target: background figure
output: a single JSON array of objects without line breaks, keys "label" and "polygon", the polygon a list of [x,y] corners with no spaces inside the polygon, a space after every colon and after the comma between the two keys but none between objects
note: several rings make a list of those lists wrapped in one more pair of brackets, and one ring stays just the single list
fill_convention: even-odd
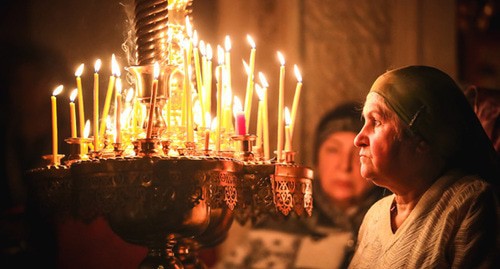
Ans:
[{"label": "background figure", "polygon": [[355,139],[355,145],[360,148],[361,172],[362,176],[371,180],[377,185],[391,190],[394,194],[377,201],[366,214],[359,231],[359,242],[349,268],[498,268],[498,230],[499,226],[498,201],[494,187],[498,187],[499,171],[498,159],[491,142],[462,91],[450,76],[435,68],[426,66],[409,66],[386,72],[375,81],[368,94],[363,110],[364,126]]},{"label": "background figure", "polygon": [[315,178],[313,182],[314,205],[312,218],[298,218],[291,216],[285,220],[267,220],[257,224],[249,231],[246,239],[217,265],[220,268],[343,268],[347,266],[353,253],[358,229],[364,215],[367,210],[374,202],[382,197],[384,190],[361,177],[360,172],[360,166],[357,150],[353,144],[353,139],[362,126],[360,110],[356,103],[346,103],[325,114],[316,129],[314,165]]}]

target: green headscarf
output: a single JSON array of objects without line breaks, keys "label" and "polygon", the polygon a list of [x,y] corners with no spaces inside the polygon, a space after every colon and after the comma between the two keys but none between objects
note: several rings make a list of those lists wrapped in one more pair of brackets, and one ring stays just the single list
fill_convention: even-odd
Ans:
[{"label": "green headscarf", "polygon": [[485,179],[496,183],[498,179],[498,161],[496,153],[491,143],[463,92],[450,76],[438,69],[427,66],[409,66],[386,72],[375,81],[370,91],[377,93],[383,97],[388,105],[413,132],[419,135],[442,155],[448,161],[451,166],[465,168],[468,172],[481,175]]}]

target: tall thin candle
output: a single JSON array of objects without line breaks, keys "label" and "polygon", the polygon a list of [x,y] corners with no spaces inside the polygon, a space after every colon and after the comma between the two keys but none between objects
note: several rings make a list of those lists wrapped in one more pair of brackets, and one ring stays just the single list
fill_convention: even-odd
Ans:
[{"label": "tall thin candle", "polygon": [[260,148],[262,151],[263,141],[263,118],[262,120],[263,114],[263,100],[264,96],[263,95],[263,91],[262,87],[258,84],[256,82],[255,87],[255,88],[258,98],[258,112],[257,116],[256,135],[256,147]]},{"label": "tall thin candle", "polygon": [[52,145],[53,165],[59,165],[58,150],[58,137],[57,116],[57,103],[56,96],[61,93],[63,89],[63,85],[59,85],[53,92],[51,99],[52,121]]},{"label": "tall thin candle", "polygon": [[282,54],[278,50],[277,55],[280,62],[280,69],[279,84],[278,107],[278,115],[277,148],[277,160],[281,162],[282,156],[283,145],[284,119],[283,113],[284,111],[284,93],[285,71],[285,60]]},{"label": "tall thin candle", "polygon": [[121,80],[117,80],[115,85],[116,89],[115,96],[115,127],[116,129],[115,134],[116,132],[115,143],[120,144],[122,139],[121,130],[121,124],[122,104],[122,85]]},{"label": "tall thin candle", "polygon": [[[193,36],[193,55],[195,68],[196,82],[197,90],[200,101],[201,108],[202,114],[203,115],[205,114],[204,95],[203,93],[202,95],[203,89],[203,85],[202,81],[203,81],[201,73],[200,59],[199,55],[198,44],[198,36],[197,31],[194,31]],[[202,125],[205,126],[205,119],[206,118],[202,117]]]},{"label": "tall thin candle", "polygon": [[221,139],[220,138],[222,121],[221,123],[222,114],[221,110],[222,110],[222,79],[222,63],[223,59],[218,58],[219,64],[216,68],[217,90],[217,110],[216,108],[217,114],[217,119],[216,140],[216,151],[219,152],[220,150]]},{"label": "tall thin candle", "polygon": [[235,119],[235,124],[236,134],[239,135],[244,135],[247,133],[246,129],[245,116],[241,102],[239,98],[235,96],[234,99],[234,104],[233,111]]},{"label": "tall thin candle", "polygon": [[262,72],[259,72],[259,78],[261,82],[262,86],[263,98],[263,108],[262,119],[263,131],[262,129],[263,134],[264,154],[264,158],[267,160],[271,159],[270,158],[270,154],[269,135],[269,131],[268,110],[268,88],[269,86],[267,80]]},{"label": "tall thin candle", "polygon": [[207,58],[206,72],[207,71],[205,86],[205,91],[206,91],[204,100],[206,105],[206,112],[211,113],[212,87],[212,64],[213,52],[210,44],[207,44],[206,48]]},{"label": "tall thin candle", "polygon": [[79,115],[80,133],[83,134],[85,122],[84,107],[84,100],[82,86],[81,80],[81,76],[83,72],[84,66],[83,62],[77,69],[75,73],[78,92],[78,107]]},{"label": "tall thin candle", "polygon": [[296,122],[297,112],[300,98],[302,85],[302,77],[297,65],[294,65],[294,72],[296,76],[297,79],[297,83],[294,97],[292,105],[291,115],[290,132],[291,137],[293,138],[295,124]]},{"label": "tall thin candle", "polygon": [[284,110],[285,122],[285,152],[291,151],[292,149],[292,145],[291,134],[290,125],[291,119],[290,112],[287,106]]},{"label": "tall thin candle", "polygon": [[98,73],[101,66],[101,61],[99,58],[95,63],[94,68],[95,72],[94,72],[93,105],[93,115],[94,147],[94,151],[98,151],[99,149],[99,95],[99,75]]},{"label": "tall thin candle", "polygon": [[247,35],[247,39],[251,47],[251,50],[249,62],[249,70],[248,74],[246,91],[245,102],[245,106],[244,106],[246,121],[247,129],[249,128],[251,112],[253,93],[254,74],[255,64],[256,46],[254,41],[250,35]]},{"label": "tall thin candle", "polygon": [[[231,68],[231,52],[230,54],[231,48],[231,42],[229,36],[225,36],[225,73],[224,84],[226,88],[226,91],[231,93],[232,96],[232,89]],[[231,97],[229,106],[232,107],[232,103],[233,99]]]},{"label": "tall thin candle", "polygon": [[101,120],[101,124],[99,130],[100,137],[104,137],[104,133],[106,129],[106,125],[107,119],[109,112],[111,101],[113,94],[114,86],[116,78],[121,76],[120,68],[117,62],[114,54],[112,54],[111,67],[112,65],[112,74],[109,79],[107,91],[103,110]]},{"label": "tall thin candle", "polygon": [[160,70],[159,65],[156,61],[154,64],[154,78],[152,86],[152,94],[150,102],[150,108],[148,121],[146,137],[147,139],[151,139],[152,137],[153,123],[155,106],[156,106],[157,87],[158,85],[158,78]]},{"label": "tall thin candle", "polygon": [[71,133],[71,137],[76,139],[77,135],[76,114],[75,104],[74,102],[76,98],[78,93],[78,89],[75,88],[71,93],[70,98],[70,105],[69,103],[70,109],[70,119]]}]

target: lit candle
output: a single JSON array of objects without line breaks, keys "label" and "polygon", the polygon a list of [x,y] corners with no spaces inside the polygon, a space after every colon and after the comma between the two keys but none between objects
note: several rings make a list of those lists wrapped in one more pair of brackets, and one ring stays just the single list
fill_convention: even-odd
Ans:
[{"label": "lit candle", "polygon": [[239,135],[245,135],[246,133],[246,128],[245,115],[241,102],[239,98],[235,96],[234,98],[234,102],[233,111],[235,119],[235,124],[236,134]]},{"label": "lit candle", "polygon": [[282,54],[278,50],[277,55],[280,62],[280,69],[279,84],[278,107],[278,115],[277,148],[277,160],[281,162],[282,155],[281,155],[283,148],[283,143],[284,121],[283,112],[284,108],[284,93],[285,71],[285,60]]},{"label": "lit candle", "polygon": [[132,124],[132,130],[134,135],[137,135],[138,115],[139,107],[139,101],[137,97],[136,98],[137,93],[138,92],[134,91],[133,106],[132,121],[131,126]]},{"label": "lit candle", "polygon": [[122,103],[122,85],[121,80],[117,80],[116,82],[115,105],[115,124],[116,132],[115,130],[116,135],[115,139],[115,143],[121,143],[121,123]]},{"label": "lit candle", "polygon": [[292,149],[291,144],[292,146],[291,138],[291,134],[290,125],[291,119],[290,112],[287,106],[284,110],[285,122],[285,152],[293,150]]},{"label": "lit candle", "polygon": [[[225,74],[226,74],[225,80],[225,84],[229,92],[232,92],[232,88],[231,71],[231,58],[230,54],[231,46],[231,42],[229,36],[226,35],[225,40],[225,66],[226,70]],[[233,100],[231,99],[230,99],[231,101]]]},{"label": "lit candle", "polygon": [[206,70],[207,72],[205,86],[204,88],[206,92],[204,95],[205,107],[205,111],[209,113],[211,113],[212,86],[212,62],[213,52],[211,47],[208,43],[206,47],[207,59]]},{"label": "lit candle", "polygon": [[95,71],[94,76],[94,81],[93,102],[93,113],[94,145],[94,151],[98,151],[99,149],[99,77],[98,73],[101,66],[101,61],[99,58],[95,63],[94,67]]},{"label": "lit candle", "polygon": [[233,131],[233,115],[232,111],[233,111],[232,103],[233,95],[230,88],[229,90],[227,87],[227,73],[225,68],[221,69],[223,73],[222,77],[223,81],[222,86],[223,84],[222,95],[222,120],[222,126],[225,130],[226,133],[232,133]]},{"label": "lit candle", "polygon": [[77,86],[78,92],[78,103],[79,117],[80,129],[80,133],[83,134],[85,121],[84,110],[84,101],[82,89],[81,76],[83,72],[84,66],[83,62],[77,69],[75,73]]},{"label": "lit candle", "polygon": [[300,97],[302,85],[302,77],[298,68],[297,65],[294,65],[294,72],[296,76],[297,80],[296,90],[295,93],[292,106],[291,114],[290,133],[291,137],[293,137],[296,120],[297,113]]},{"label": "lit candle", "polygon": [[55,165],[59,165],[58,150],[58,137],[57,116],[57,103],[56,96],[61,93],[63,89],[63,85],[59,85],[53,92],[51,98],[52,120],[52,142],[53,164]]},{"label": "lit candle", "polygon": [[156,61],[154,64],[154,78],[152,86],[152,94],[150,102],[150,108],[148,121],[147,130],[147,134],[146,138],[151,140],[152,136],[153,122],[155,106],[156,106],[156,99],[157,93],[158,79],[160,70],[159,65]]},{"label": "lit candle", "polygon": [[84,126],[83,137],[85,140],[81,142],[81,154],[87,154],[88,152],[88,147],[86,139],[88,139],[90,132],[90,122],[91,121],[87,120]]},{"label": "lit candle", "polygon": [[70,98],[70,105],[69,103],[70,109],[70,120],[71,132],[71,136],[72,138],[76,138],[77,136],[77,132],[76,115],[76,111],[74,101],[76,99],[78,92],[79,91],[75,88],[71,93]]},{"label": "lit candle", "polygon": [[[194,31],[193,38],[193,55],[194,59],[196,80],[197,90],[200,102],[202,113],[203,116],[205,113],[204,101],[203,88],[202,78],[201,71],[200,61],[198,47],[198,36],[197,31]],[[202,117],[202,125],[205,126],[205,119],[206,118]]]},{"label": "lit candle", "polygon": [[258,97],[258,113],[257,117],[256,136],[256,147],[257,147],[262,149],[263,141],[263,125],[262,121],[263,105],[263,98],[264,98],[263,94],[263,90],[261,86],[260,85],[256,83],[255,85],[255,89]]},{"label": "lit candle", "polygon": [[112,54],[111,67],[112,65],[112,75],[110,76],[107,91],[103,110],[101,120],[101,124],[99,129],[100,133],[100,137],[104,137],[104,133],[106,129],[106,124],[109,112],[111,101],[111,99],[113,95],[114,86],[116,78],[121,76],[120,68],[117,62],[114,54]]},{"label": "lit candle", "polygon": [[254,73],[255,63],[256,46],[254,41],[250,35],[247,35],[247,39],[251,47],[251,50],[249,64],[249,68],[247,82],[245,101],[245,105],[244,109],[245,111],[247,130],[249,127],[251,113],[251,109],[253,94]]},{"label": "lit candle", "polygon": [[261,82],[263,95],[263,102],[262,121],[263,129],[262,131],[263,135],[264,153],[264,157],[267,161],[268,160],[270,159],[270,155],[269,134],[269,130],[268,109],[268,94],[267,90],[269,86],[267,80],[262,72],[259,72],[259,78]]},{"label": "lit candle", "polygon": [[185,108],[186,114],[185,114],[187,138],[187,142],[194,142],[193,119],[193,112],[191,88],[190,77],[191,55],[190,51],[192,46],[191,40],[184,40],[184,82],[183,84],[184,88],[185,104]]},{"label": "lit candle", "polygon": [[[216,151],[220,151],[220,143],[221,127],[222,123],[221,122],[222,114],[221,110],[222,102],[222,79],[223,57],[223,53],[222,56],[219,52],[218,57],[218,65],[216,68],[217,91],[217,110],[216,108],[217,114],[217,121],[216,142]],[[220,52],[221,50],[220,45],[218,51]]]}]

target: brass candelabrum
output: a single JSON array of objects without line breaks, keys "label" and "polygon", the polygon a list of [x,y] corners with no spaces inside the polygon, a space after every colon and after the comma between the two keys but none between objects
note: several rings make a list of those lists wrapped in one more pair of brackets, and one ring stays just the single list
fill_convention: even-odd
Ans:
[{"label": "brass candelabrum", "polygon": [[[234,135],[229,129],[223,130],[216,138],[207,127],[195,126],[195,138],[188,138],[186,125],[175,124],[183,113],[181,104],[185,97],[185,72],[180,43],[185,31],[184,18],[188,15],[191,1],[136,0],[137,64],[127,68],[135,78],[135,97],[151,115],[151,121],[138,121],[122,133],[123,139],[118,140],[112,135],[100,136],[101,141],[95,141],[91,138],[66,138],[71,149],[68,155],[44,156],[50,162],[47,166],[33,169],[27,172],[32,201],[45,216],[57,219],[71,217],[89,222],[99,217],[104,217],[113,231],[126,242],[147,247],[149,252],[138,268],[205,268],[197,256],[197,249],[211,247],[223,242],[233,221],[243,224],[249,221],[253,223],[269,217],[307,217],[312,215],[312,189],[313,171],[309,168],[296,164],[293,151],[287,151],[273,159],[265,159],[261,150],[254,151],[255,135],[249,134]],[[163,50],[166,28],[172,31],[167,50]],[[166,103],[170,106],[166,118],[160,110]],[[159,73],[155,75],[153,63],[159,63]],[[150,127],[151,135],[144,135],[144,129]]]}]

